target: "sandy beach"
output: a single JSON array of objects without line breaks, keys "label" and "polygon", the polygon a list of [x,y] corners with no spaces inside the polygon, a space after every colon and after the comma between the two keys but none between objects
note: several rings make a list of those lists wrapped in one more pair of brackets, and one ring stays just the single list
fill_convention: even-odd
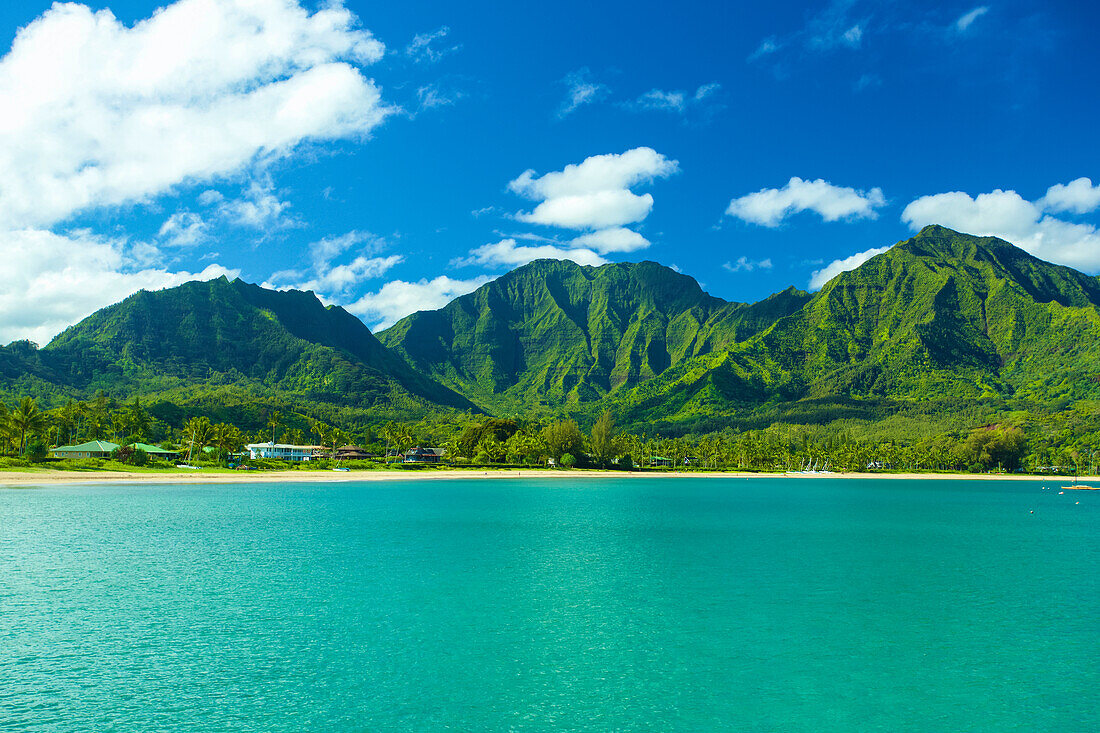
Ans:
[{"label": "sandy beach", "polygon": [[[1073,481],[1072,477],[987,474],[884,473],[819,473],[815,474],[728,472],[651,472],[647,471],[515,469],[483,470],[461,469],[418,471],[257,471],[233,473],[221,472],[154,473],[148,472],[96,471],[78,472],[45,469],[37,471],[0,471],[0,486],[8,488],[76,484],[128,483],[151,484],[225,484],[278,482],[305,483],[486,479],[542,478],[547,479],[610,478],[793,478],[810,480],[821,479],[954,480],[1002,480],[1044,482],[1052,486],[1069,486]],[[1082,476],[1077,479],[1082,483],[1098,483],[1100,476]]]}]

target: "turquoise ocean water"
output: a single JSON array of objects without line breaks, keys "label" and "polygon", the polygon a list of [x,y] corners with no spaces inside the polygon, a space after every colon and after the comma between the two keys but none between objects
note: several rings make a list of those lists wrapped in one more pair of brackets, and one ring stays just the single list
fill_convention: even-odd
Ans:
[{"label": "turquoise ocean water", "polygon": [[1098,731],[1100,723],[1100,494],[1041,490],[1042,483],[767,479],[579,479],[571,481],[509,479],[372,483],[136,487],[120,485],[0,490],[0,729],[58,731],[370,730]]}]

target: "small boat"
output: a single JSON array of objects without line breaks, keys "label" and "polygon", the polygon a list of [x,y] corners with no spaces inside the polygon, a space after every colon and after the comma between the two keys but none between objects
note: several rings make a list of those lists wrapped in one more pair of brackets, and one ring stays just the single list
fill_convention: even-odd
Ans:
[{"label": "small boat", "polygon": [[175,467],[177,468],[195,470],[201,470],[201,467],[199,467],[187,464],[176,464]]},{"label": "small boat", "polygon": [[330,469],[333,471],[346,472],[350,471],[350,468],[344,467],[334,467]]}]

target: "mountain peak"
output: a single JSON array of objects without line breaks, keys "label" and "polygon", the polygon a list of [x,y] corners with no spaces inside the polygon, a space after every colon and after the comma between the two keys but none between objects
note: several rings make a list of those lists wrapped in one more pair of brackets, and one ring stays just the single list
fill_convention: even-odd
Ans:
[{"label": "mountain peak", "polygon": [[918,256],[929,256],[941,258],[956,258],[960,260],[969,260],[985,255],[1003,256],[1007,253],[1017,253],[1031,257],[1013,245],[999,238],[991,236],[977,236],[959,232],[940,225],[927,225],[911,238],[902,242],[898,246]]}]

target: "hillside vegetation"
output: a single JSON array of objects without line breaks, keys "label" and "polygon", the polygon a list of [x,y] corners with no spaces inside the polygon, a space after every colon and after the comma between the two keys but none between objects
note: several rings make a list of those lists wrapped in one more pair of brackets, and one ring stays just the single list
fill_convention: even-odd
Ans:
[{"label": "hillside vegetation", "polygon": [[[1100,439],[1100,279],[1038,259],[1004,241],[932,226],[834,279],[814,295],[791,288],[758,303],[730,302],[708,295],[694,279],[652,262],[583,267],[567,261],[536,260],[437,310],[414,313],[375,337],[357,318],[307,292],[277,292],[235,280],[194,282],[159,292],[142,292],[89,316],[41,349],[22,341],[0,348],[0,396],[10,408],[29,396],[47,410],[106,415],[137,397],[149,415],[149,436],[172,437],[186,419],[199,415],[261,436],[276,412],[291,435],[307,436],[318,423],[366,436],[389,424],[392,432],[443,442],[490,417],[513,420],[525,440],[557,421],[575,419],[585,430],[604,414],[634,436],[726,435],[731,444],[786,445],[785,456],[797,455],[798,443],[926,446],[945,466],[967,460],[951,452],[965,441],[1031,445],[1034,461],[1053,461],[1067,450],[1078,455]],[[119,434],[108,417],[67,421],[66,435]],[[484,455],[507,456],[507,449],[489,444]],[[848,452],[857,464],[866,454]]]}]

